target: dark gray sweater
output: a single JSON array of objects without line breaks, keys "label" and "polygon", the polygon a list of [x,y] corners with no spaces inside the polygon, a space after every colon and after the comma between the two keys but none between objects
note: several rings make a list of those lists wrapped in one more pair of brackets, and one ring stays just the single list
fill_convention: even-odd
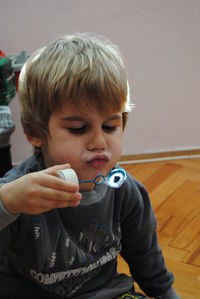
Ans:
[{"label": "dark gray sweater", "polygon": [[[161,250],[158,245],[156,231],[156,219],[147,193],[144,187],[129,175],[124,184],[118,189],[113,189],[105,185],[100,185],[92,192],[83,192],[83,197],[80,206],[73,208],[56,209],[39,215],[27,215],[22,213],[14,216],[9,214],[0,200],[0,298],[65,298],[88,299],[110,299],[131,289],[134,281],[138,283],[144,292],[149,296],[168,299],[178,298],[172,288],[173,276],[166,268]],[[44,168],[42,157],[34,155],[12,170],[0,180],[0,184],[4,184],[28,173],[38,171]],[[128,263],[132,277],[117,273],[117,256],[119,252]]]}]

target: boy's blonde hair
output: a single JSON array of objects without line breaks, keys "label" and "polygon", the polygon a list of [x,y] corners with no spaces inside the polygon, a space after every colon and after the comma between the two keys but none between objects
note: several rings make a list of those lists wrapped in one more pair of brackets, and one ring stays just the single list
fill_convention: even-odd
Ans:
[{"label": "boy's blonde hair", "polygon": [[29,58],[21,71],[18,90],[21,109],[21,119],[24,130],[27,135],[35,137],[46,137],[48,133],[48,124],[51,113],[61,106],[66,100],[75,104],[80,110],[83,105],[95,105],[102,114],[111,109],[123,112],[124,120],[126,122],[127,113],[131,108],[127,76],[124,64],[120,53],[117,47],[108,40],[102,37],[85,33],[78,33],[80,34],[68,35],[58,38],[47,46],[38,50]]}]

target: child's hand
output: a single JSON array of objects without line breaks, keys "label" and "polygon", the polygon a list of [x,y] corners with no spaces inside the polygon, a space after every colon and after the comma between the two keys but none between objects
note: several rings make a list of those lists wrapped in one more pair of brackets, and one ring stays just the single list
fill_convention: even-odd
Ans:
[{"label": "child's hand", "polygon": [[49,168],[42,171],[31,173],[19,178],[14,181],[5,184],[0,187],[0,195],[2,199],[4,205],[8,211],[13,214],[19,213],[34,214],[38,214],[55,208],[74,207],[78,206],[80,202],[82,195],[78,192],[79,186],[74,184],[70,184],[63,180],[57,177],[57,171],[63,169],[70,168],[69,164],[64,165],[54,166]]}]

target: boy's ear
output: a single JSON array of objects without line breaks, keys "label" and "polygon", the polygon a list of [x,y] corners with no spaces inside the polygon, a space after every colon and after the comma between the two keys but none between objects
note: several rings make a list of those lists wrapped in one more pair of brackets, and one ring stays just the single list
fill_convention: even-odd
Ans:
[{"label": "boy's ear", "polygon": [[26,135],[27,138],[29,143],[34,147],[37,148],[37,147],[41,147],[43,142],[42,143],[42,138],[37,137],[33,137],[29,135]]},{"label": "boy's ear", "polygon": [[123,127],[123,131],[125,129],[128,118],[128,113],[127,112],[123,112],[122,115]]}]

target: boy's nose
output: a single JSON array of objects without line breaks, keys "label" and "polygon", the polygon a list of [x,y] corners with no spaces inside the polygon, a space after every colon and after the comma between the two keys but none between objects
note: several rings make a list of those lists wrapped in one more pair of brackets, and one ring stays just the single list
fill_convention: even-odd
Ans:
[{"label": "boy's nose", "polygon": [[91,134],[90,139],[88,145],[88,150],[92,151],[97,150],[105,150],[106,146],[106,142],[104,137],[104,133],[101,131],[95,132],[97,131],[93,132],[93,134]]}]

